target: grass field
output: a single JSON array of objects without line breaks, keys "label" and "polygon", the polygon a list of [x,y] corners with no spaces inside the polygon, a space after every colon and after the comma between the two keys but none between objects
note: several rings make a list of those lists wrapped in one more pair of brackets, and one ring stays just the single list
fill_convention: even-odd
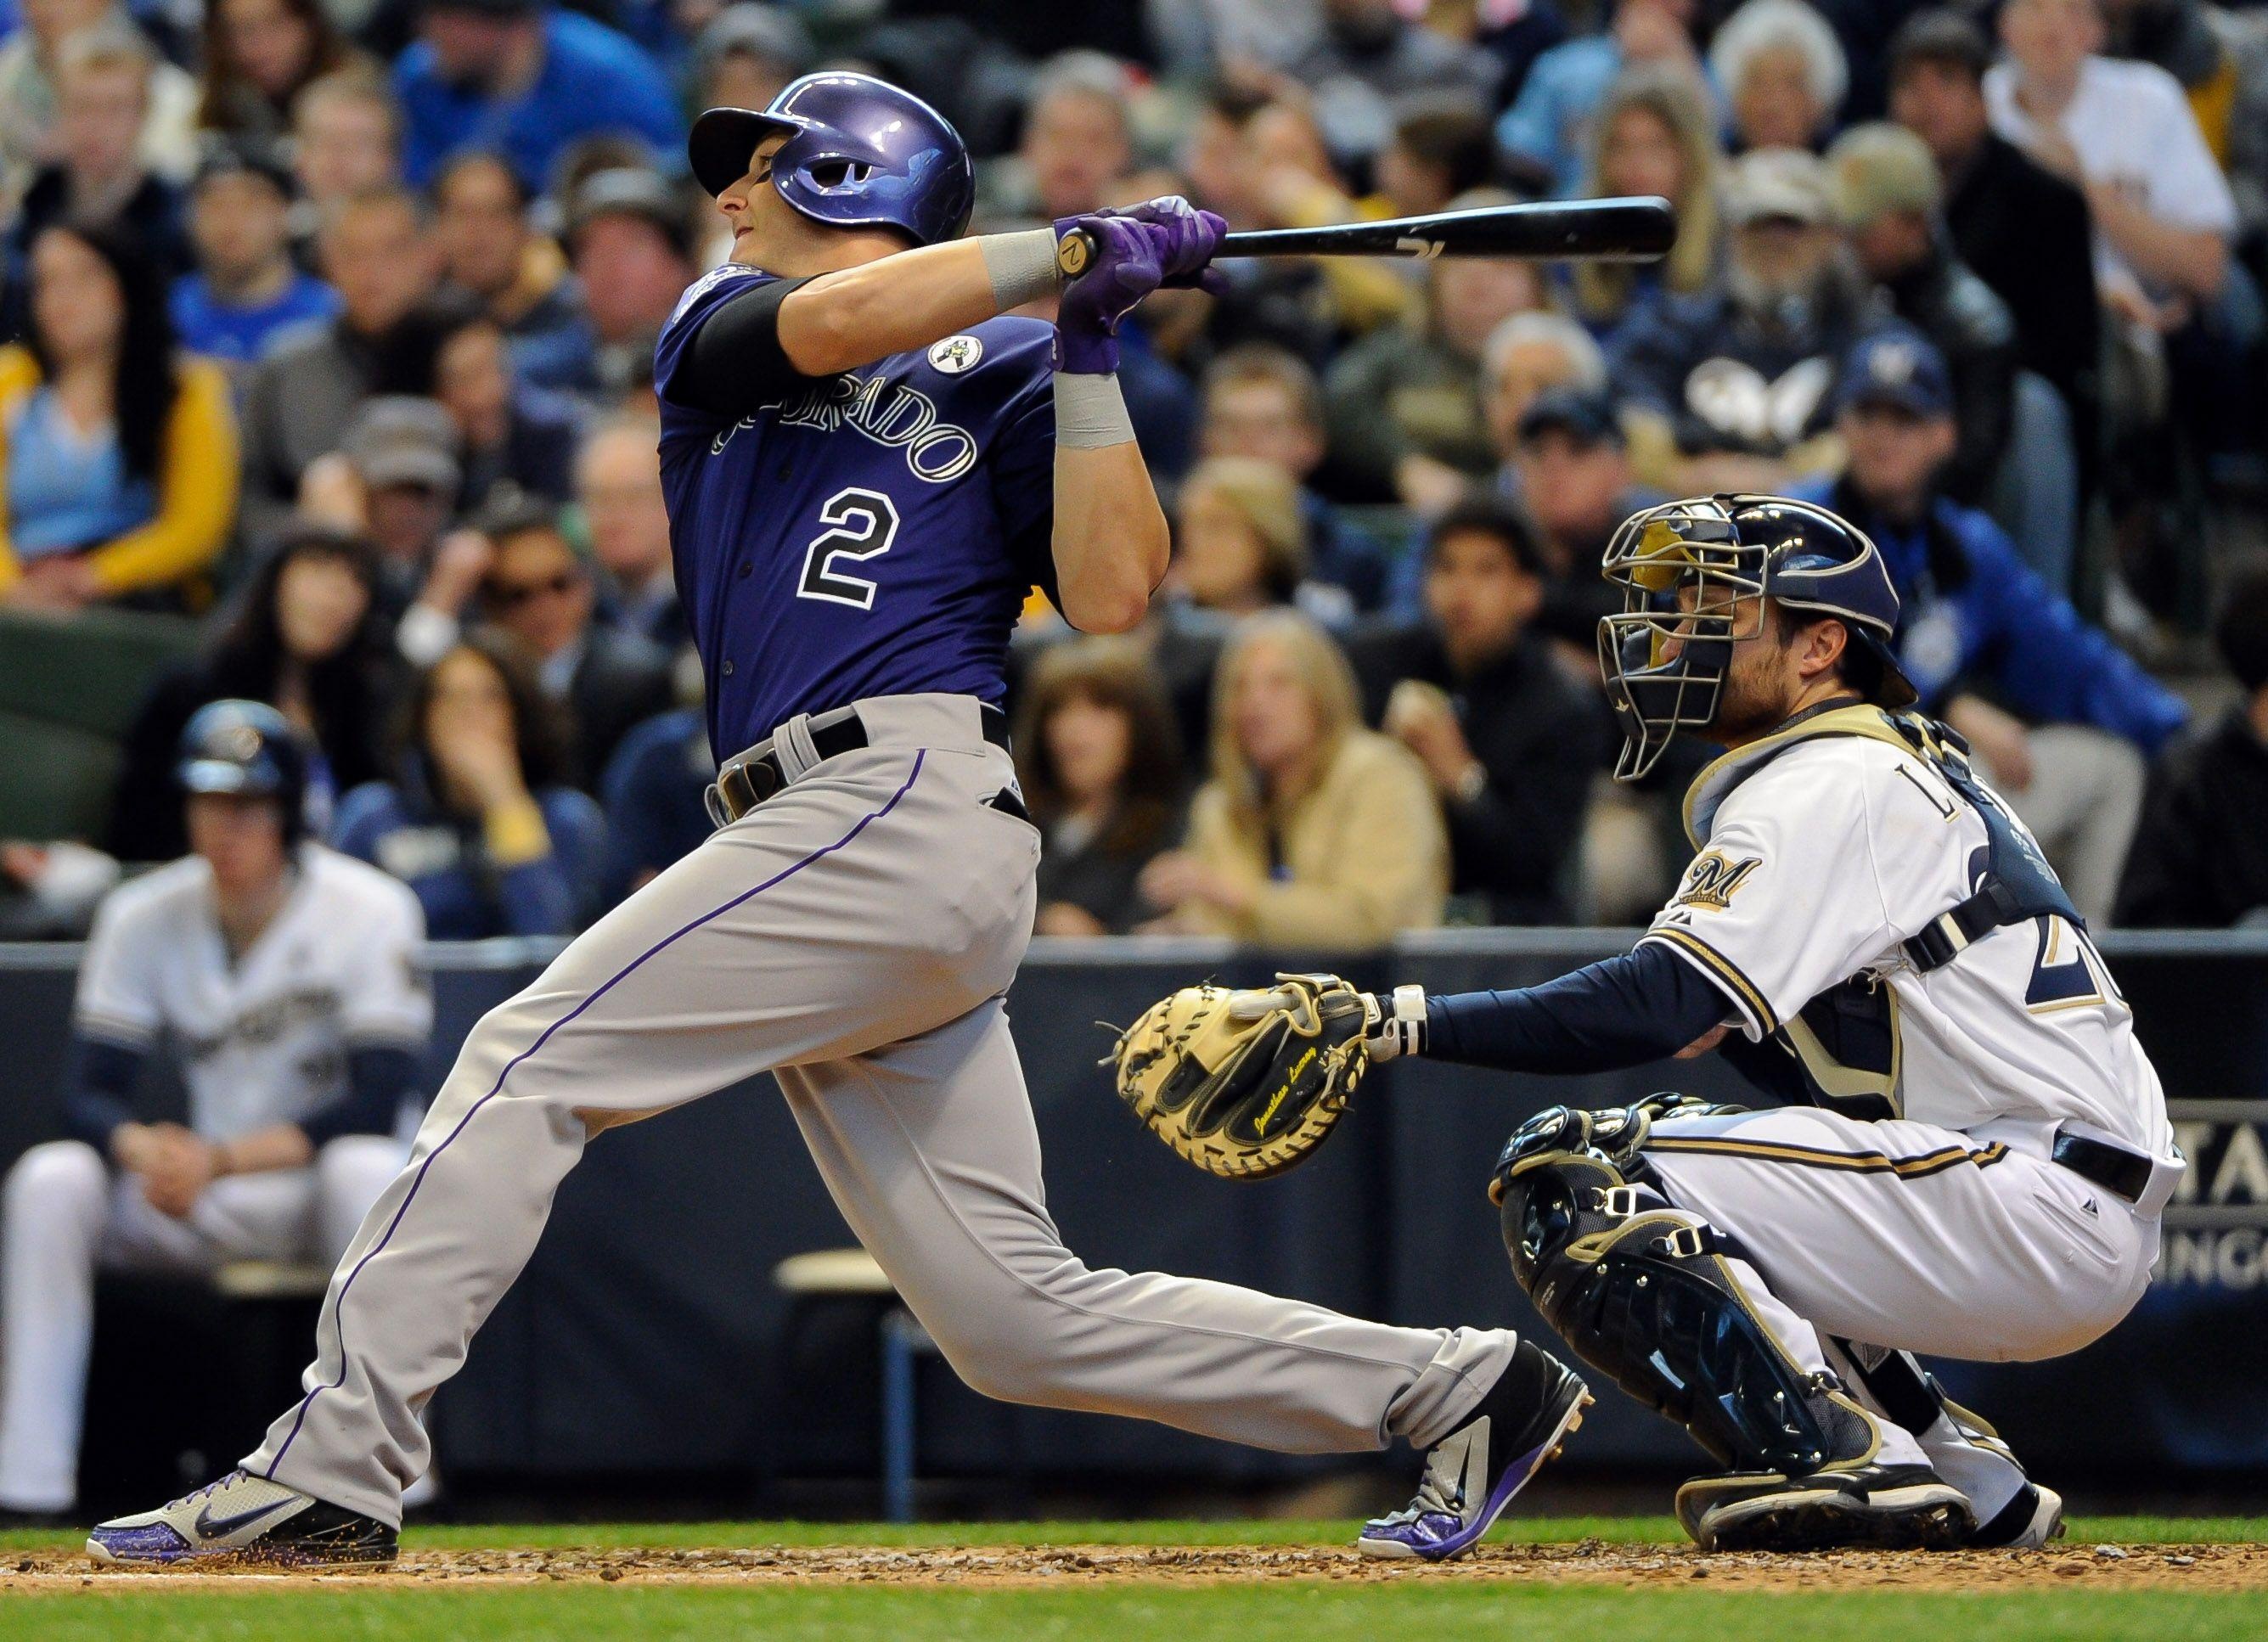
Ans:
[{"label": "grass field", "polygon": [[1346,1549],[1354,1524],[1315,1521],[862,1525],[787,1522],[422,1528],[405,1537],[403,1566],[391,1573],[331,1576],[100,1574],[52,1535],[0,1535],[0,1638],[67,1641],[443,1638],[457,1642],[550,1638],[1087,1638],[1315,1642],[1440,1635],[1727,1642],[1738,1633],[1890,1642],[1958,1638],[2268,1638],[2268,1520],[2085,1518],[2049,1553],[1705,1558],[1684,1545],[1666,1517],[1515,1521],[1474,1557],[1444,1569],[1360,1564]]}]

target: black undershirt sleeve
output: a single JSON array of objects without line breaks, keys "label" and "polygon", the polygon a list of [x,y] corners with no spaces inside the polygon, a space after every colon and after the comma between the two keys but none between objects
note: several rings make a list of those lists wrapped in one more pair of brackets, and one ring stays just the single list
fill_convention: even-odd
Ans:
[{"label": "black undershirt sleeve", "polygon": [[1430,1058],[1520,1071],[1572,1074],[1625,1069],[1673,1055],[1734,1015],[1729,999],[1696,968],[1658,943],[1647,943],[1539,986],[1507,991],[1490,990],[1427,998],[1425,1054]]},{"label": "black undershirt sleeve", "polygon": [[340,1094],[299,1120],[299,1126],[316,1149],[346,1134],[389,1134],[395,1127],[401,1099],[416,1079],[416,1057],[410,1050],[394,1045],[372,1045],[350,1049],[347,1059],[347,1086]]},{"label": "black undershirt sleeve", "polygon": [[132,1093],[147,1055],[146,1049],[75,1032],[70,1042],[66,1076],[64,1121],[67,1132],[108,1157],[109,1140],[115,1129],[133,1119]]},{"label": "black undershirt sleeve", "polygon": [[785,355],[778,335],[778,310],[784,298],[816,276],[766,282],[721,302],[699,325],[672,379],[668,397],[686,408],[721,418],[738,420],[777,400],[798,384],[814,379],[799,372]]}]

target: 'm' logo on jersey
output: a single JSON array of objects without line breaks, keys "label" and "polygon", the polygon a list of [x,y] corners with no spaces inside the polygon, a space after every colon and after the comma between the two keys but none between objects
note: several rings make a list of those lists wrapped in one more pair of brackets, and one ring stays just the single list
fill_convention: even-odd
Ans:
[{"label": "'m' logo on jersey", "polygon": [[1708,850],[1697,858],[1688,869],[1683,887],[1674,904],[1714,909],[1725,909],[1734,894],[1761,864],[1761,858],[1749,858],[1734,864],[1717,850]]},{"label": "'m' logo on jersey", "polygon": [[963,334],[946,338],[932,345],[926,353],[929,364],[939,372],[948,374],[957,374],[970,369],[980,361],[983,351],[983,341],[974,335]]}]

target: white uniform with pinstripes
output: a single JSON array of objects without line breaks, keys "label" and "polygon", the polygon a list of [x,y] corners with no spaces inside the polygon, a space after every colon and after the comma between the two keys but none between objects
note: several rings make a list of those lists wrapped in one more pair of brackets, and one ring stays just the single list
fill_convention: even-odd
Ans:
[{"label": "white uniform with pinstripes", "polygon": [[[1878,1346],[1969,1359],[2033,1359],[2074,1351],[2112,1328],[2144,1292],[2158,1248],[2158,1210],[2179,1170],[2160,1086],[2105,964],[2082,931],[2053,916],[1996,929],[1926,976],[1904,961],[1901,943],[1970,893],[1987,836],[1983,821],[1870,707],[1830,711],[1719,760],[1695,783],[1686,817],[1699,853],[1647,935],[1695,966],[1727,995],[1729,1021],[1754,1041],[1786,1027],[1816,1080],[1850,1112],[1799,1108],[1661,1123],[1644,1152],[1672,1204],[1735,1240],[1764,1293],[1761,1307],[1807,1370],[1824,1366],[1821,1333]],[[1887,1069],[1839,1066],[1796,1016],[1808,999],[1862,974],[1887,997],[1891,1050]],[[2049,1160],[2058,1126],[2161,1161],[2150,1203],[2136,1205]],[[1883,1458],[1918,1459],[1911,1434],[1890,1431]]]}]

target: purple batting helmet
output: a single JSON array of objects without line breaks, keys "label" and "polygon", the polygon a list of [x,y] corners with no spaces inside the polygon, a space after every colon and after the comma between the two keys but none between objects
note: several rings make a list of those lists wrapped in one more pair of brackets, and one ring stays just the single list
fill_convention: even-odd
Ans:
[{"label": "purple batting helmet", "polygon": [[713,107],[699,116],[691,131],[688,151],[694,175],[711,195],[720,194],[747,173],[755,148],[774,134],[788,138],[771,160],[770,177],[780,195],[797,211],[818,222],[844,228],[896,228],[924,246],[957,238],[966,228],[974,203],[974,172],[966,146],[950,123],[927,104],[902,89],[865,75],[831,70],[804,76],[784,87],[766,111]]}]

